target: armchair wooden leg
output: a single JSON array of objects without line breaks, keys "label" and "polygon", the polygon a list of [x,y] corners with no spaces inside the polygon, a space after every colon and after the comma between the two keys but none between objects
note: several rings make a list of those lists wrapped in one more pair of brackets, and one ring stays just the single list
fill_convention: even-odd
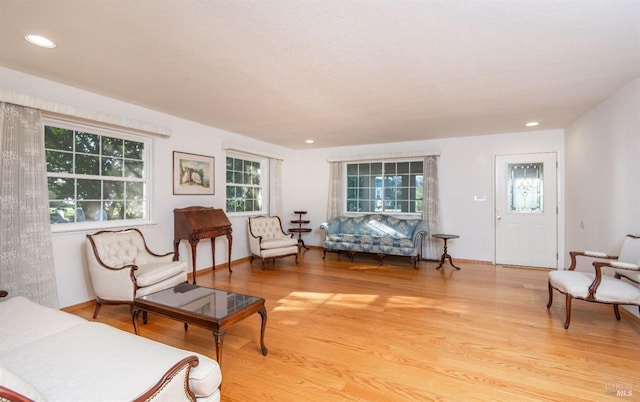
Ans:
[{"label": "armchair wooden leg", "polygon": [[265,260],[266,259],[262,258],[262,270],[265,270]]},{"label": "armchair wooden leg", "polygon": [[564,328],[567,330],[570,324],[571,312],[571,306],[572,298],[570,295],[566,295],[566,319],[564,324]]},{"label": "armchair wooden leg", "polygon": [[617,304],[613,304],[613,307],[615,315],[617,320],[620,320],[619,305]]},{"label": "armchair wooden leg", "polygon": [[102,302],[98,299],[96,299],[96,307],[94,311],[93,318],[94,319],[96,319],[97,316],[101,307]]},{"label": "armchair wooden leg", "polygon": [[547,305],[547,309],[549,309],[551,307],[553,300],[553,289],[549,280],[548,285],[548,289],[549,297]]}]

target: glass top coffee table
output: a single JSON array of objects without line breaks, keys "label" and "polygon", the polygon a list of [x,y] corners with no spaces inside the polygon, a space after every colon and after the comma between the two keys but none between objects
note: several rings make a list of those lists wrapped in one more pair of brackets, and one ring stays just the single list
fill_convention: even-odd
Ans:
[{"label": "glass top coffee table", "polygon": [[216,359],[220,365],[223,339],[227,327],[255,313],[259,313],[261,317],[261,325],[260,344],[262,354],[267,356],[267,349],[264,344],[264,334],[266,326],[267,316],[263,298],[219,290],[188,283],[184,283],[174,287],[144,296],[136,298],[133,303],[132,316],[135,334],[138,334],[137,317],[140,311],[149,312],[168,317],[185,323],[185,331],[190,323],[213,331],[216,348]]}]

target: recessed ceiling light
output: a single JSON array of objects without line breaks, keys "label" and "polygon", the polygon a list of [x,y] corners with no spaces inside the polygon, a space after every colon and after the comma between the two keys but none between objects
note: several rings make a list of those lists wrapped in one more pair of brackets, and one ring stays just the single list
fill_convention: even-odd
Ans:
[{"label": "recessed ceiling light", "polygon": [[47,38],[39,35],[26,35],[25,38],[27,41],[35,45],[46,48],[55,48],[56,44],[54,42]]},{"label": "recessed ceiling light", "polygon": [[308,139],[304,141],[308,144],[310,144],[314,143],[314,140],[312,139]]},{"label": "recessed ceiling light", "polygon": [[527,127],[534,127],[539,125],[539,122],[533,121],[529,122],[524,125]]}]

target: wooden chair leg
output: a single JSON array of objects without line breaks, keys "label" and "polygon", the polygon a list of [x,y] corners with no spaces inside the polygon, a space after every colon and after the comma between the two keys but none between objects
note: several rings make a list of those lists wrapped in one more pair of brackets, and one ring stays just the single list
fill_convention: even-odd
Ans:
[{"label": "wooden chair leg", "polygon": [[548,289],[549,297],[547,307],[548,310],[551,306],[553,301],[553,289],[549,280],[548,285]]},{"label": "wooden chair leg", "polygon": [[571,307],[572,297],[568,295],[566,295],[566,319],[564,324],[564,328],[567,329],[568,329],[570,323],[571,313]]},{"label": "wooden chair leg", "polygon": [[96,299],[96,307],[94,311],[93,318],[94,319],[96,319],[97,316],[101,307],[101,303],[102,304],[99,299]]},{"label": "wooden chair leg", "polygon": [[617,304],[613,304],[613,307],[615,315],[617,320],[620,320],[619,305]]}]

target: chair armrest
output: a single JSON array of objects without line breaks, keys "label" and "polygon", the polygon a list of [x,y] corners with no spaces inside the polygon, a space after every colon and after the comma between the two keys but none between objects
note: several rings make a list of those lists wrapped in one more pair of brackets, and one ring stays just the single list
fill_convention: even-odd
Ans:
[{"label": "chair armrest", "polygon": [[0,401],[21,402],[33,402],[31,399],[21,394],[10,389],[0,385]]},{"label": "chair armrest", "polygon": [[418,238],[418,237],[422,238],[426,237],[429,233],[429,226],[426,220],[421,220],[416,227],[413,234],[414,243]]},{"label": "chair armrest", "polygon": [[189,386],[189,373],[192,367],[198,366],[199,361],[196,356],[188,356],[177,363],[167,371],[159,381],[145,393],[134,400],[134,402],[151,401],[157,399],[162,401],[179,400],[196,400],[195,395]]},{"label": "chair armrest", "polygon": [[8,296],[8,291],[4,290],[0,290],[0,297],[4,297]]},{"label": "chair armrest", "polygon": [[320,228],[321,229],[325,230],[326,234],[327,235],[331,234],[335,234],[337,233],[339,228],[339,224],[337,220],[333,219],[326,222],[321,223]]},{"label": "chair armrest", "polygon": [[606,253],[591,251],[571,251],[570,254],[571,260],[571,264],[568,270],[575,270],[577,263],[577,257],[580,256],[603,259],[617,259],[618,256],[607,255]]}]

